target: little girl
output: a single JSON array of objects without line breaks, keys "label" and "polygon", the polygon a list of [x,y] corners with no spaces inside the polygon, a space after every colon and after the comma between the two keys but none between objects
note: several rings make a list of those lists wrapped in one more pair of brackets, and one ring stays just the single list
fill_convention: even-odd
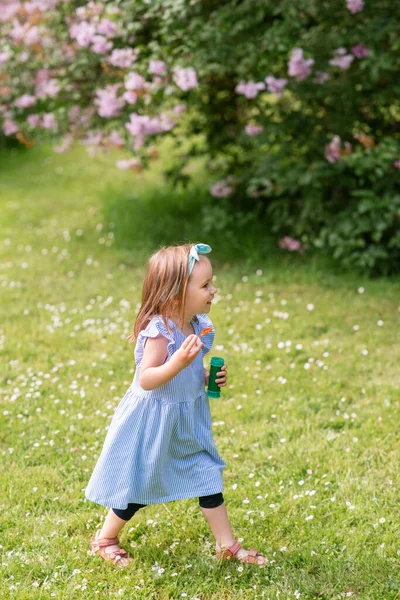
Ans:
[{"label": "little girl", "polygon": [[[91,545],[92,552],[115,564],[126,565],[133,559],[119,546],[118,533],[139,509],[147,505],[194,497],[198,497],[201,510],[216,540],[216,555],[223,559],[229,558],[261,566],[265,564],[265,558],[257,550],[246,551],[233,536],[224,502],[222,472],[226,465],[218,453],[212,435],[212,423],[208,398],[205,392],[209,374],[203,367],[203,357],[211,349],[215,333],[212,323],[208,317],[216,290],[212,281],[212,266],[206,255],[212,251],[205,243],[162,248],[150,258],[143,286],[141,306],[129,341],[136,340],[135,354],[136,370],[132,384],[116,409],[99,458],[85,493],[89,500],[111,508],[101,529],[97,531]],[[226,386],[227,368],[225,364],[218,374],[217,384],[221,387]],[[209,332],[199,337],[205,327]]]}]

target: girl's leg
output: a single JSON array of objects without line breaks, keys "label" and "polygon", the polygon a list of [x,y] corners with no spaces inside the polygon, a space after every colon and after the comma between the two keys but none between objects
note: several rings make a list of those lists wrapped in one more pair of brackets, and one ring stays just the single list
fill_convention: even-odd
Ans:
[{"label": "girl's leg", "polygon": [[[200,497],[199,500],[201,510],[210,527],[211,530],[216,540],[216,548],[218,552],[222,546],[226,548],[231,546],[235,541],[230,524],[226,508],[224,502],[222,494],[216,494],[211,496]],[[249,554],[249,551],[241,548],[237,554],[237,558],[243,558]],[[258,565],[264,565],[266,560],[262,557],[258,557]]]},{"label": "girl's leg", "polygon": [[[119,532],[138,510],[146,505],[132,503],[128,505],[127,509],[122,510],[118,509],[110,509],[107,515],[99,534],[99,538],[116,538]],[[113,552],[120,547],[116,544],[114,545],[108,546],[104,549],[107,554]],[[125,558],[121,558],[121,565],[127,564],[128,560]]]}]

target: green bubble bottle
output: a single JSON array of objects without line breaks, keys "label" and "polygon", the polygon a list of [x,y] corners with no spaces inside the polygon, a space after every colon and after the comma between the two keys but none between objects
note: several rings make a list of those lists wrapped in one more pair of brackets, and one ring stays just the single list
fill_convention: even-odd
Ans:
[{"label": "green bubble bottle", "polygon": [[217,377],[217,373],[221,371],[221,369],[224,364],[224,359],[219,357],[212,357],[210,364],[210,373],[208,387],[206,392],[208,397],[213,398],[220,398],[221,392],[220,388],[215,381]]}]

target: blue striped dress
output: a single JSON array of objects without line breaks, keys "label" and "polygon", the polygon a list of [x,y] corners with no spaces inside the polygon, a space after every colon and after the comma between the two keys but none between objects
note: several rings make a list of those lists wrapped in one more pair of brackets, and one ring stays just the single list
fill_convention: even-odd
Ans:
[{"label": "blue striped dress", "polygon": [[139,386],[139,373],[146,339],[162,335],[168,340],[168,361],[179,348],[186,338],[172,320],[168,320],[171,330],[170,334],[160,316],[154,317],[138,337],[135,349],[136,372],[133,381],[116,409],[105,439],[102,450],[85,492],[86,498],[101,505],[121,509],[127,508],[128,503],[153,504],[223,492],[223,471],[226,465],[218,453],[212,435],[212,422],[208,398],[205,392],[203,357],[211,348],[215,334],[212,323],[206,314],[199,314],[192,324],[197,335],[206,327],[212,327],[212,331],[202,338],[204,346],[193,362],[166,384],[148,392]]}]

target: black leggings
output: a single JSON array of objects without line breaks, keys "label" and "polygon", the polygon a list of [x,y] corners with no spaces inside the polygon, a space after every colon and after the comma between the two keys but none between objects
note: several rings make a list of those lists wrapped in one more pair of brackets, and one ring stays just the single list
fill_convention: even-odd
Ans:
[{"label": "black leggings", "polygon": [[[118,509],[112,508],[113,512],[120,518],[126,521],[130,520],[137,511],[141,508],[147,506],[144,504],[129,503],[126,509]],[[207,496],[199,497],[199,503],[202,508],[215,508],[223,504],[224,500],[222,492],[216,494]]]}]

